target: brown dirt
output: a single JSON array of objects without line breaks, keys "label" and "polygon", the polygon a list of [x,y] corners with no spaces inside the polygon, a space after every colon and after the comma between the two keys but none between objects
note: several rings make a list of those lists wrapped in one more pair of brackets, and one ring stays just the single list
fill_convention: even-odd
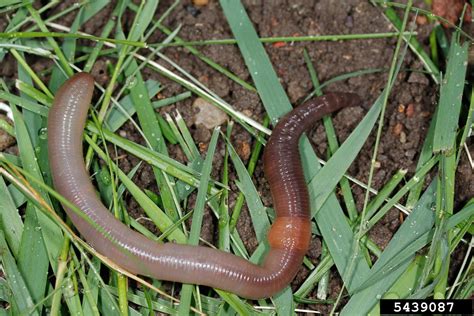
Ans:
[{"label": "brown dirt", "polygon": [[[248,0],[243,2],[261,37],[384,32],[393,31],[379,10],[365,1],[357,0],[335,1],[331,0],[311,1],[301,0],[285,1],[281,0],[269,1]],[[429,77],[421,73],[401,72],[389,100],[373,183],[377,190],[399,169],[408,169],[407,179],[413,174],[421,147],[438,98],[436,86]],[[303,57],[303,49],[307,50],[315,66],[321,82],[344,73],[371,68],[386,68],[390,63],[397,39],[374,39],[339,42],[290,43],[283,45],[264,45],[275,69],[292,103],[298,105],[313,89]],[[265,111],[257,94],[250,92],[209,67],[182,48],[167,48],[163,52],[240,111],[261,122]],[[205,7],[194,7],[191,1],[185,0],[164,23],[173,29],[182,24],[179,36],[189,41],[207,39],[231,38],[232,34],[217,2],[213,0]],[[343,110],[333,116],[336,129],[340,142],[347,138],[385,86],[387,73],[383,72],[353,78],[330,85],[325,91],[348,91],[357,93],[365,98],[365,103],[358,107]],[[205,55],[250,83],[251,79],[237,47],[232,45],[199,47]],[[370,231],[370,236],[381,248],[385,247],[400,224],[399,212],[393,209]],[[205,153],[211,132],[201,126],[193,126],[192,98],[160,110],[163,114],[178,108]],[[474,195],[473,181],[474,175],[465,156],[462,157],[458,173],[456,192],[456,205],[460,206]],[[376,136],[372,134],[348,172],[359,180],[366,182]],[[253,251],[257,244],[246,207],[238,223],[238,229],[249,251]],[[255,141],[241,127],[235,126],[232,137],[245,163],[248,159],[248,149]],[[143,166],[134,180],[141,187],[158,193],[150,166]],[[156,79],[166,86],[161,96],[170,96],[183,91],[180,86],[145,68],[143,77]],[[265,204],[271,206],[270,194],[260,163],[255,172],[254,180]],[[318,124],[310,136],[316,145],[318,156],[325,157],[327,146],[322,125]],[[84,26],[83,31],[98,35],[110,12],[110,7]],[[102,85],[108,81],[105,58],[100,58],[96,64],[93,73]],[[215,219],[207,214],[202,236],[207,240],[213,242],[215,238]],[[224,146],[221,141],[214,160],[213,177],[219,179]],[[409,50],[402,68],[422,69],[422,64]],[[321,243],[319,238],[315,238],[308,256],[316,264],[319,260]],[[332,272],[329,297],[334,299],[341,287],[340,279]],[[418,25],[418,39],[425,44],[432,25]],[[133,141],[142,142],[130,123],[120,131]],[[126,197],[131,216],[137,216],[143,213],[131,197]],[[365,191],[353,184],[353,190],[359,210],[362,206]],[[139,161],[134,157],[126,157],[119,165],[127,172]],[[170,154],[183,162],[183,154],[177,146],[169,146]],[[293,282],[295,287],[301,283],[308,272],[304,267]],[[3,77],[14,77],[14,67],[0,68]],[[160,1],[159,16],[174,1],[168,0]],[[150,39],[150,43],[159,42],[166,37],[157,31]],[[231,184],[230,208],[234,205],[237,187]],[[33,64],[35,68],[41,69],[45,68],[44,59]],[[126,16],[125,27],[129,27],[134,15]],[[59,22],[70,26],[71,17]],[[415,1],[416,6],[426,7],[423,1]],[[194,202],[193,196],[188,203],[188,208],[192,209]],[[325,306],[318,306],[318,310],[326,312]],[[232,172],[231,181],[237,177]],[[9,64],[11,58],[3,62]]]}]

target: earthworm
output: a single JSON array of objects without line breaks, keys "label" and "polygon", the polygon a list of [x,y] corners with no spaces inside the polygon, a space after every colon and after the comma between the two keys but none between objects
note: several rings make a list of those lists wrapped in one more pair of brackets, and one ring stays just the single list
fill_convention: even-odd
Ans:
[{"label": "earthworm", "polygon": [[246,298],[255,299],[268,297],[277,293],[290,283],[296,274],[308,249],[311,237],[309,200],[298,149],[298,141],[302,133],[323,116],[346,106],[355,105],[360,99],[353,94],[329,94],[313,99],[294,109],[277,123],[267,144],[263,156],[265,174],[270,186],[276,217],[268,233],[269,250],[260,266],[235,255],[208,247],[179,244],[171,242],[162,244],[151,240],[131,229],[115,218],[99,199],[85,166],[83,156],[83,132],[94,87],[94,78],[88,73],[78,73],[64,83],[56,94],[48,119],[48,147],[51,170],[54,186],[59,193],[72,203],[92,221],[94,225],[64,205],[65,210],[76,228],[93,248],[130,272],[163,280],[203,285],[232,292]]}]

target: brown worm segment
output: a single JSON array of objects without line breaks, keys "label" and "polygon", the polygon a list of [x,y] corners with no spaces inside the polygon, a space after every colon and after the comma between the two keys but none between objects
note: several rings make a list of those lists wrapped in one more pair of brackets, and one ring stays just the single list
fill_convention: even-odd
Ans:
[{"label": "brown worm segment", "polygon": [[132,230],[115,218],[108,209],[103,206],[96,193],[84,164],[82,143],[83,133],[94,86],[93,76],[80,72],[66,81],[56,94],[48,119],[48,135],[49,157],[54,185],[57,191],[76,206],[95,223],[94,225],[66,207],[66,211],[75,226],[93,248],[120,266],[133,273],[152,277],[161,280],[204,285],[235,293],[242,297],[254,299],[272,296],[280,291],[291,282],[300,267],[311,238],[309,197],[302,170],[298,147],[298,141],[302,133],[323,116],[344,107],[358,104],[359,98],[353,94],[330,94],[313,99],[298,107],[282,118],[274,129],[264,152],[264,172],[269,182],[276,212],[276,218],[268,233],[269,250],[260,266],[229,253],[205,247],[171,243],[159,244]]}]

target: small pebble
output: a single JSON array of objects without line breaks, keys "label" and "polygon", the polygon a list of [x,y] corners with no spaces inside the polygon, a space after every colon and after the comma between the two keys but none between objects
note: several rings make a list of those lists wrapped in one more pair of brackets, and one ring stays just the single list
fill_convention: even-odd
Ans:
[{"label": "small pebble", "polygon": [[398,136],[399,135],[400,135],[403,129],[403,125],[401,123],[397,123],[393,128],[393,134]]},{"label": "small pebble", "polygon": [[286,43],[284,42],[278,41],[280,42],[276,42],[271,45],[276,48],[280,48],[286,46]]},{"label": "small pebble", "polygon": [[204,143],[199,143],[198,146],[201,153],[207,152],[206,151],[208,147],[208,144]]},{"label": "small pebble", "polygon": [[209,0],[193,0],[193,4],[197,6],[204,6],[208,4],[209,2]]},{"label": "small pebble", "polygon": [[414,104],[410,103],[407,107],[405,112],[407,117],[413,117],[415,113],[415,109]]},{"label": "small pebble", "polygon": [[416,150],[412,149],[410,149],[406,151],[405,154],[405,155],[408,159],[413,160],[413,159],[416,155]]},{"label": "small pebble", "polygon": [[250,118],[252,118],[253,114],[253,113],[252,111],[248,109],[244,109],[242,112],[244,115]]},{"label": "small pebble", "polygon": [[236,145],[236,149],[237,153],[241,159],[245,161],[249,159],[251,151],[251,149],[250,145],[247,141],[243,140],[237,140]]},{"label": "small pebble", "polygon": [[402,143],[406,143],[407,139],[406,133],[402,131],[400,134],[400,142]]},{"label": "small pebble", "polygon": [[428,22],[428,20],[426,16],[422,15],[418,15],[416,18],[416,23],[419,25],[426,25]]},{"label": "small pebble", "polygon": [[193,103],[193,107],[197,109],[197,114],[195,114],[194,119],[195,125],[197,126],[201,124],[205,126],[208,129],[212,129],[217,126],[224,124],[228,119],[227,114],[222,111],[215,106],[211,104],[207,101],[201,98],[197,98]]}]

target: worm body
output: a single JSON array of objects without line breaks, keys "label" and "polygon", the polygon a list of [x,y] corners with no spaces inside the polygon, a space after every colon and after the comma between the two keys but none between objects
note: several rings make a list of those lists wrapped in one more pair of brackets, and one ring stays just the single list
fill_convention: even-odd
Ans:
[{"label": "worm body", "polygon": [[57,191],[76,206],[95,223],[95,227],[65,206],[66,211],[76,228],[97,251],[132,273],[149,276],[157,279],[204,285],[229,291],[244,297],[254,299],[268,297],[278,292],[291,282],[299,268],[309,245],[311,235],[310,224],[309,198],[299,157],[298,142],[300,135],[322,116],[346,106],[354,105],[359,99],[352,94],[331,94],[311,100],[286,115],[276,126],[264,152],[264,172],[269,182],[276,212],[276,219],[269,231],[268,238],[270,249],[261,265],[256,265],[232,254],[205,247],[184,245],[173,243],[159,244],[132,230],[119,221],[106,209],[98,198],[85,167],[83,157],[82,136],[95,82],[90,74],[80,73],[75,75],[60,88],[55,97],[48,119],[48,141],[50,162],[54,185]]}]

